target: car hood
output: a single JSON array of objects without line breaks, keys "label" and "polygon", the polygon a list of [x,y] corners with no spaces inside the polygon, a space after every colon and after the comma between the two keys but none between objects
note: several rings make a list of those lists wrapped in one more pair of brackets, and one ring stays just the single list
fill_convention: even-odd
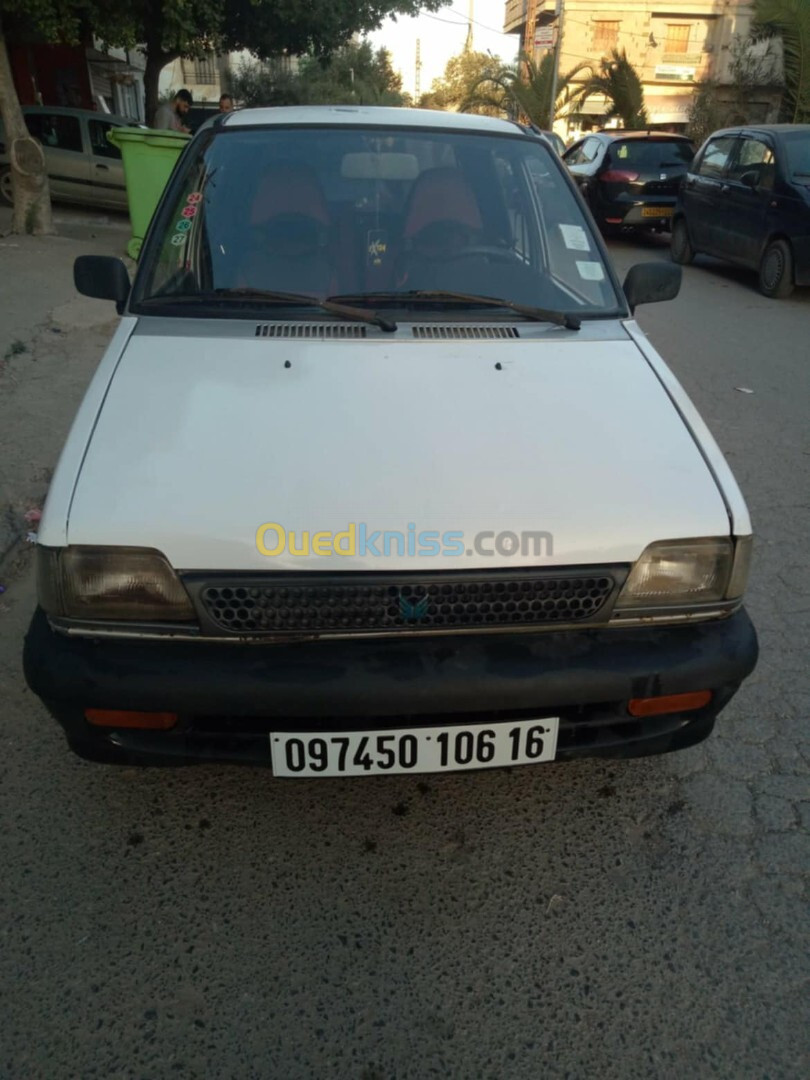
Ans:
[{"label": "car hood", "polygon": [[[108,388],[76,485],[68,522],[68,543],[159,548],[177,569],[430,570],[630,562],[653,540],[729,534],[729,519],[723,499],[692,434],[637,346],[631,339],[600,341],[553,329],[531,340],[422,342],[400,336],[356,341],[270,341],[253,338],[133,334]],[[303,532],[345,533],[351,525],[403,533],[404,544],[392,539],[387,556],[359,550],[347,555],[265,556],[256,548],[257,529],[268,522],[296,532],[299,550]],[[424,531],[463,533],[459,554],[425,555],[406,540]],[[511,538],[500,541],[501,554],[485,554],[503,532],[551,534],[510,551]]]}]

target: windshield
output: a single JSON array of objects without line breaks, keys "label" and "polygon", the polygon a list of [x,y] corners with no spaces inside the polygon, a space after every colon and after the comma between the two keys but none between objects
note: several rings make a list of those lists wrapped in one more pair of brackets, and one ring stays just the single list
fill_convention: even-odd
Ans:
[{"label": "windshield", "polygon": [[[420,303],[413,293],[450,291],[494,298],[583,315],[622,311],[596,242],[552,150],[538,139],[422,130],[307,126],[223,129],[192,151],[157,224],[158,234],[147,247],[133,295],[133,310],[148,312],[172,303],[177,314],[198,314],[205,301],[222,307],[261,303],[258,291],[297,294],[295,317],[307,314],[300,297],[381,297],[387,306],[413,307]],[[465,303],[448,299],[445,306],[463,309]]]},{"label": "windshield", "polygon": [[617,143],[610,146],[609,155],[611,162],[631,165],[640,170],[649,170],[656,171],[664,167],[689,166],[695,153],[691,144],[685,140],[636,139]]},{"label": "windshield", "polygon": [[810,127],[807,131],[795,132],[784,136],[787,153],[788,165],[788,171],[791,177],[805,180],[810,179]]}]

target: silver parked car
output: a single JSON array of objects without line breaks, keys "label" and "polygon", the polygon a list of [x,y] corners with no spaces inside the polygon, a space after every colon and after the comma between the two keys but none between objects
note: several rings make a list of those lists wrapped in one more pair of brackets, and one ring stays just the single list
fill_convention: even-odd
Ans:
[{"label": "silver parked car", "polygon": [[[52,197],[59,201],[127,211],[127,200],[125,182],[120,150],[108,141],[107,134],[114,127],[137,126],[138,122],[125,117],[80,109],[44,106],[29,106],[22,109],[29,132],[43,146]],[[0,123],[0,204],[13,205],[9,152],[10,148],[5,145],[5,133]]]}]

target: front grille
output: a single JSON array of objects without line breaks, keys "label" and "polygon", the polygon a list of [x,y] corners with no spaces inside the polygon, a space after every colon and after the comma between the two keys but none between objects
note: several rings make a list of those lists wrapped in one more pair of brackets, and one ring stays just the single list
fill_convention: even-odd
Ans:
[{"label": "front grille", "polygon": [[338,323],[310,323],[294,323],[260,324],[256,326],[255,336],[265,338],[304,339],[361,339],[366,337],[366,325],[361,325]]},{"label": "front grille", "polygon": [[399,575],[342,575],[338,576],[290,575],[280,577],[256,576],[202,581],[196,592],[205,615],[214,629],[231,633],[331,633],[354,634],[407,631],[523,628],[593,620],[603,609],[615,589],[615,578],[608,572],[548,573],[514,572],[491,575]]},{"label": "front grille", "polygon": [[480,326],[458,325],[419,325],[413,327],[413,334],[414,338],[425,340],[471,340],[516,339],[520,337],[519,331],[515,327],[505,326]]}]

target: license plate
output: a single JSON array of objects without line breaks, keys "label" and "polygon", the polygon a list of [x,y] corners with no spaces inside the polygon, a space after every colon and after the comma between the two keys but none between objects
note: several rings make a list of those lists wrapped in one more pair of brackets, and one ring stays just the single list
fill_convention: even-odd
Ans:
[{"label": "license plate", "polygon": [[660,218],[671,217],[673,213],[673,207],[643,207],[641,213],[643,217],[649,217]]},{"label": "license plate", "polygon": [[384,774],[445,772],[547,762],[555,759],[559,719],[555,717],[488,724],[356,732],[272,732],[270,736],[273,774],[280,777],[355,776]]}]

